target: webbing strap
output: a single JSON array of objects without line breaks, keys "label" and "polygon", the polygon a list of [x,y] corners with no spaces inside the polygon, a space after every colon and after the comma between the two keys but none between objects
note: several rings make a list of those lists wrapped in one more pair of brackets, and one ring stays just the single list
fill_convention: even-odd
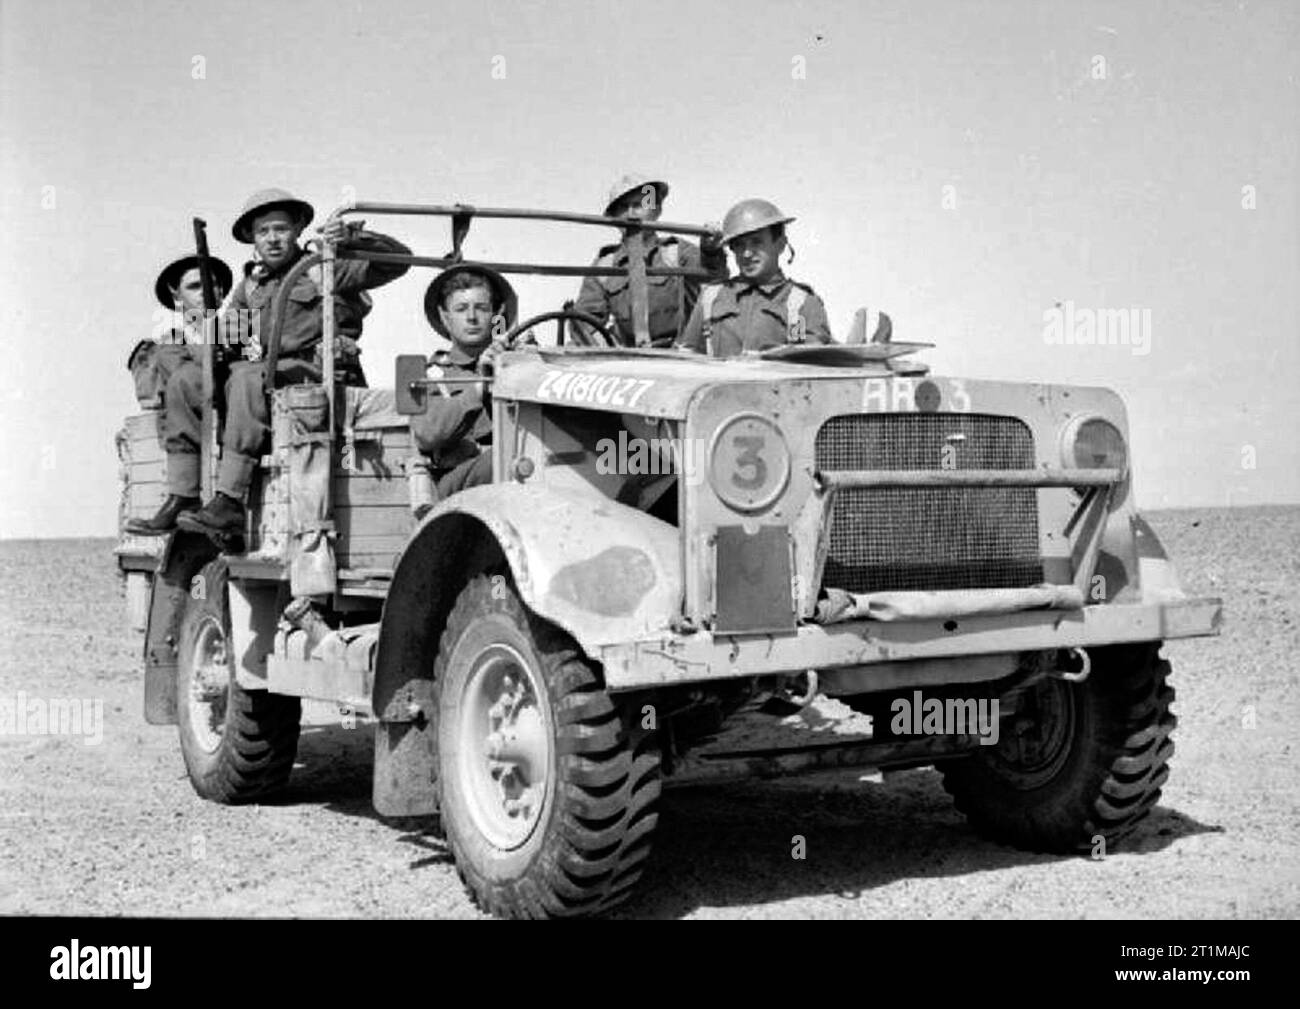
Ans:
[{"label": "webbing strap", "polygon": [[705,354],[712,356],[712,348],[711,314],[714,303],[720,291],[720,285],[705,285],[701,291],[700,300],[702,327],[702,331],[705,338]]},{"label": "webbing strap", "polygon": [[792,286],[786,303],[788,336],[791,343],[804,343],[805,335],[800,312],[806,300],[806,292],[802,287]]}]

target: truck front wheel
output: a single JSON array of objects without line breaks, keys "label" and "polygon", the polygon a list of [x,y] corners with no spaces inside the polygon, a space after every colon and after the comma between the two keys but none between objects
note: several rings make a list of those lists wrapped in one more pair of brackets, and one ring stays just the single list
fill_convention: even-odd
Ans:
[{"label": "truck front wheel", "polygon": [[660,757],[655,731],[642,728],[639,713],[618,703],[604,690],[601,678],[570,637],[528,611],[505,574],[476,576],[461,593],[444,630],[435,666],[439,804],[443,830],[461,877],[479,906],[500,917],[525,918],[579,916],[603,912],[626,900],[642,872],[658,817]]},{"label": "truck front wheel", "polygon": [[1096,851],[1102,838],[1108,848],[1132,832],[1159,799],[1174,746],[1171,735],[1177,719],[1169,709],[1175,693],[1166,682],[1170,664],[1159,657],[1159,642],[1089,649],[1092,673],[1081,683],[1046,678],[1025,689],[1013,714],[1002,722],[999,741],[968,756],[940,764],[945,788],[978,831],[994,840],[1035,851],[1061,852]]},{"label": "truck front wheel", "polygon": [[299,734],[301,707],[299,698],[272,694],[264,690],[245,690],[236,682],[227,595],[227,566],[223,558],[206,563],[194,580],[180,628],[177,677],[177,711],[180,742],[187,773],[196,792],[205,799],[230,804],[253,800],[284,785],[293,767]]}]

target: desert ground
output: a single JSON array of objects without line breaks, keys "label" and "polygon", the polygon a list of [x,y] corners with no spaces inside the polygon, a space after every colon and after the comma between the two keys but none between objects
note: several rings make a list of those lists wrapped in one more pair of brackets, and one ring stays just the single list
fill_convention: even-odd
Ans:
[{"label": "desert ground", "polygon": [[[1221,637],[1170,643],[1179,725],[1171,776],[1157,809],[1125,847],[1100,860],[1026,854],[979,839],[952,806],[932,768],[866,777],[854,770],[772,781],[680,788],[666,791],[656,847],[639,895],[619,916],[662,918],[1268,918],[1300,915],[1300,743],[1292,733],[1300,721],[1300,507],[1152,512],[1149,517],[1172,555],[1189,594],[1222,596],[1227,618]],[[330,706],[309,706],[290,789],[261,806],[228,808],[199,801],[185,777],[174,728],[149,726],[142,717],[141,635],[129,629],[109,540],[0,541],[0,694],[103,700],[103,741],[52,735],[0,735],[0,914],[480,918],[428,823],[381,821],[370,808],[370,731],[344,728]],[[802,737],[824,727],[824,715],[812,715],[777,730]],[[792,836],[805,838],[806,859],[792,859]]]}]

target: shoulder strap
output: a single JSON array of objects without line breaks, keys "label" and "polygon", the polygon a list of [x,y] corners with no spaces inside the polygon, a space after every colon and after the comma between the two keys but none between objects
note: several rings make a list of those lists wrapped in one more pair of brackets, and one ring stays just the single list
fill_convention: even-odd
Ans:
[{"label": "shoulder strap", "polygon": [[717,297],[721,290],[721,284],[706,284],[701,290],[699,303],[701,311],[702,332],[705,338],[705,353],[712,357],[712,342],[711,319],[712,310]]},{"label": "shoulder strap", "polygon": [[700,300],[702,311],[702,318],[706,328],[711,320],[712,308],[721,289],[721,285],[715,284],[708,284],[703,287],[701,291]]},{"label": "shoulder strap", "polygon": [[808,291],[800,285],[792,283],[786,304],[787,324],[787,330],[791,342],[799,343],[804,341],[804,335],[802,329],[801,311],[806,299]]}]

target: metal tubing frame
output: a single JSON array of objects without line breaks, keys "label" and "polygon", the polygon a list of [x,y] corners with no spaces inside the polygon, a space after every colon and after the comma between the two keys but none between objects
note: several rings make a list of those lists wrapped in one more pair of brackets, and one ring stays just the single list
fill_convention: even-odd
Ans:
[{"label": "metal tubing frame", "polygon": [[656,221],[642,222],[590,214],[517,208],[482,208],[469,205],[439,205],[372,202],[353,202],[339,207],[331,214],[331,218],[342,217],[348,214],[381,214],[419,216],[463,216],[497,219],[532,220],[609,227],[620,229],[634,228],[703,237],[717,233],[712,229],[700,226]]},{"label": "metal tubing frame", "polygon": [[[651,231],[704,237],[716,234],[714,230],[700,226],[660,221],[638,221],[587,214],[519,208],[480,208],[467,205],[438,205],[355,202],[340,206],[331,213],[329,220],[340,219],[348,215],[376,215],[435,216],[554,222],[645,232]],[[470,263],[503,273],[554,276],[631,276],[632,268],[489,262],[452,257],[428,257],[354,249],[349,249],[345,243],[339,250],[343,257],[378,262],[398,263],[442,269]],[[646,277],[671,276],[704,281],[714,279],[712,274],[702,269],[682,267],[645,267]]]},{"label": "metal tubing frame", "polygon": [[[355,249],[351,249],[345,244],[339,250],[341,258],[403,264],[444,269],[454,266],[482,266],[506,274],[520,274],[569,277],[606,276],[629,276],[629,269],[616,267],[553,265],[456,259],[447,257],[428,257]],[[647,267],[644,274],[648,277],[682,277],[704,281],[714,279],[713,275],[701,269],[682,267]]]},{"label": "metal tubing frame", "polygon": [[823,488],[834,489],[897,487],[1029,487],[1040,488],[1063,487],[1110,487],[1120,482],[1124,474],[1118,469],[1083,469],[1044,467],[1032,470],[881,470],[877,471],[843,470],[818,471],[815,478]]},{"label": "metal tubing frame", "polygon": [[[462,242],[474,218],[568,223],[594,227],[611,227],[628,234],[629,263],[627,268],[490,262],[472,261],[472,265],[482,266],[503,274],[527,274],[553,276],[627,276],[630,282],[634,339],[637,347],[650,346],[647,276],[665,276],[708,281],[716,278],[704,269],[679,267],[648,268],[646,234],[652,231],[703,237],[717,234],[714,229],[670,222],[630,220],[590,214],[517,208],[480,208],[469,205],[438,205],[368,202],[352,202],[335,209],[327,220],[340,220],[349,214],[424,216],[443,216],[452,218],[453,253],[446,257],[427,257],[348,248],[346,242],[329,253],[352,259],[445,269],[455,265],[468,265],[461,254]],[[332,282],[323,286],[327,302],[332,298]],[[332,336],[327,326],[325,340],[332,344]]]}]

